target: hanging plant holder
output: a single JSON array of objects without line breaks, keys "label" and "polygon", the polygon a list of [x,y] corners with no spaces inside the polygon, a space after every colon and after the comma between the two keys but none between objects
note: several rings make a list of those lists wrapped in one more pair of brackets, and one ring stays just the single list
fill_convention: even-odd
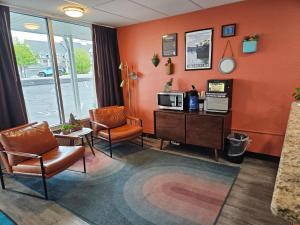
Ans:
[{"label": "hanging plant holder", "polygon": [[152,64],[156,67],[157,67],[160,61],[158,57],[158,54],[155,54],[155,52],[152,58]]},{"label": "hanging plant holder", "polygon": [[166,69],[166,74],[169,75],[173,74],[173,64],[170,57],[169,59],[168,57],[168,60],[166,64],[165,63]]},{"label": "hanging plant holder", "polygon": [[255,53],[257,50],[257,44],[259,37],[258,35],[249,35],[244,38],[243,45],[243,53]]}]

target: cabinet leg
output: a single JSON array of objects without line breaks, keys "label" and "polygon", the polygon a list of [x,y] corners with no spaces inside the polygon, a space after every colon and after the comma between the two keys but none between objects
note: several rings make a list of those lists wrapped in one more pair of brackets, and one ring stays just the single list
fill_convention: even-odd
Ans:
[{"label": "cabinet leg", "polygon": [[160,148],[160,150],[162,150],[163,144],[163,139],[161,139]]},{"label": "cabinet leg", "polygon": [[214,149],[215,161],[218,162],[219,161],[218,150],[216,149]]}]

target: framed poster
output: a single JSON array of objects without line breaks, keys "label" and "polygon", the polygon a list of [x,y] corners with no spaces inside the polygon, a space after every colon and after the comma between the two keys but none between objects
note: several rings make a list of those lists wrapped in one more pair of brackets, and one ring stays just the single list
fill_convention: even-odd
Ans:
[{"label": "framed poster", "polygon": [[226,24],[228,25],[223,25],[222,28],[222,32],[221,37],[231,37],[236,35],[236,24]]},{"label": "framed poster", "polygon": [[212,61],[213,39],[213,28],[207,28],[209,29],[205,29],[187,32],[185,34],[185,70],[205,70],[212,69]]},{"label": "framed poster", "polygon": [[164,57],[168,57],[177,56],[177,33],[172,33],[174,34],[168,34],[163,36],[162,39],[162,56]]}]

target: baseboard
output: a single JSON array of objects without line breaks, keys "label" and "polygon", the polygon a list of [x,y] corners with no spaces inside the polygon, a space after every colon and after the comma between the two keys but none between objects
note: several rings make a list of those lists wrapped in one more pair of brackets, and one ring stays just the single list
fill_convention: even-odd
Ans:
[{"label": "baseboard", "polygon": [[[245,154],[245,156],[258,159],[268,161],[279,163],[280,159],[280,157],[268,155],[266,154],[254,152],[247,151]],[[155,135],[156,134],[148,133],[144,133],[144,137],[153,138],[153,139],[157,139]]]},{"label": "baseboard", "polygon": [[156,139],[156,138],[155,134],[149,133],[144,133],[144,137],[146,137]]},{"label": "baseboard", "polygon": [[273,156],[261,153],[247,151],[245,154],[245,156],[249,157],[263,160],[268,161],[279,163],[280,159],[281,158],[277,156]]}]

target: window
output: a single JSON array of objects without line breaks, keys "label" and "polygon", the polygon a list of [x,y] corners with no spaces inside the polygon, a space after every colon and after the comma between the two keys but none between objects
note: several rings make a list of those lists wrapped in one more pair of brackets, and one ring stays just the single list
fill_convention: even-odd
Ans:
[{"label": "window", "polygon": [[92,59],[93,55],[92,37],[90,29],[91,28],[58,21],[53,21],[53,30],[59,71],[60,73],[60,80],[63,100],[64,104],[64,111],[66,115],[73,113],[81,118],[88,117],[88,110],[96,107],[95,98],[95,89],[94,84]]},{"label": "window", "polygon": [[48,36],[48,32],[46,20],[42,18],[29,16],[15,13],[11,13],[11,30],[16,57],[24,95],[27,112],[30,121],[42,121],[46,120],[50,124],[60,124],[60,119],[59,108],[57,98],[57,94],[53,74],[51,51]]},{"label": "window", "polygon": [[[31,122],[45,120],[51,125],[63,123],[69,118],[69,114],[72,113],[78,118],[84,118],[88,117],[88,110],[97,106],[95,92],[93,72],[92,41],[92,36],[90,27],[82,26],[56,21],[52,21],[48,19],[15,13],[11,12],[11,31],[23,90],[28,117]],[[50,35],[53,35],[55,49],[52,49],[50,43]],[[52,53],[56,53],[56,57],[57,63],[52,62]],[[54,64],[58,65],[59,76],[55,74]],[[53,29],[53,33],[49,33],[47,22]]]}]

